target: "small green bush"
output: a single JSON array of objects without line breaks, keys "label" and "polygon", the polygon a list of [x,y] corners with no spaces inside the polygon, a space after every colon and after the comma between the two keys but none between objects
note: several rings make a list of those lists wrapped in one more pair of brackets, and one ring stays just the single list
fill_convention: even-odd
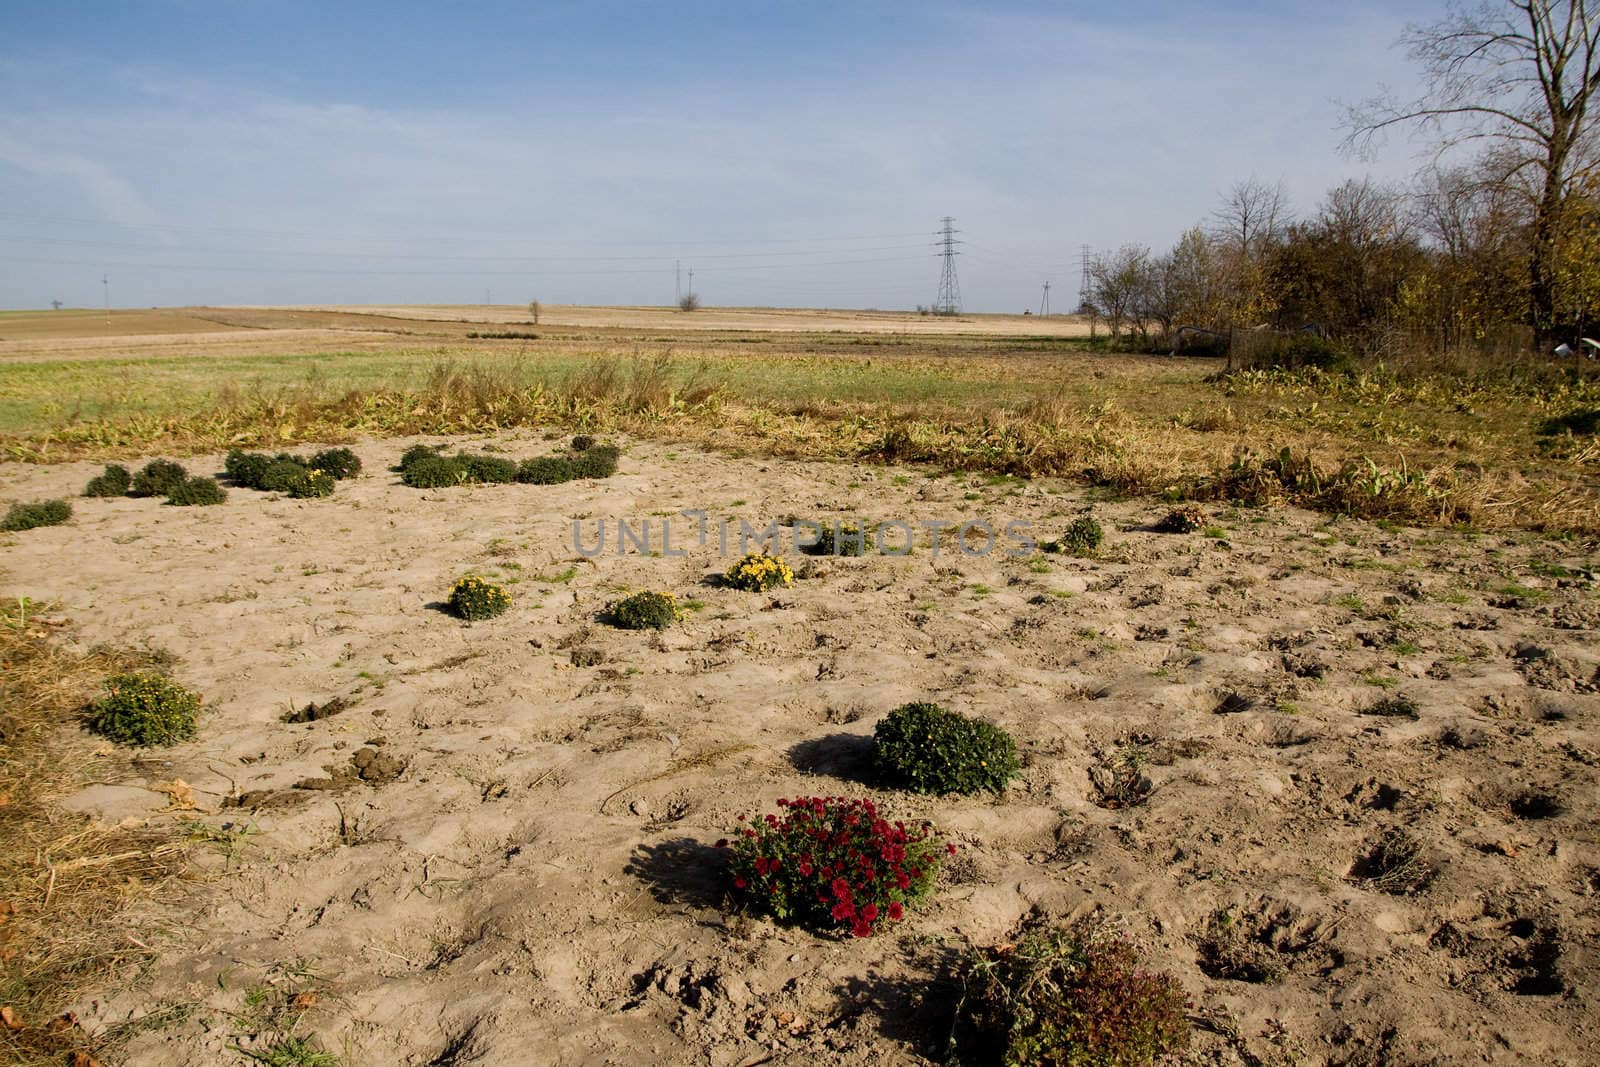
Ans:
[{"label": "small green bush", "polygon": [[236,486],[259,490],[263,488],[263,477],[268,467],[274,462],[272,457],[259,453],[250,453],[235,449],[227,454],[224,461],[224,473]]},{"label": "small green bush", "polygon": [[586,478],[606,478],[615,472],[620,452],[613,446],[594,446],[570,455],[559,454],[532,458],[522,462],[517,471],[517,481],[527,484],[551,485]]},{"label": "small green bush", "polygon": [[1146,1067],[1187,1048],[1190,1040],[1187,998],[1175,977],[1149,969],[1138,948],[1124,934],[1102,927],[1083,926],[1072,930],[1045,930],[1029,933],[1011,944],[970,955],[963,965],[962,1026],[972,1050],[999,1051],[999,1061],[1009,1067]]},{"label": "small green bush", "polygon": [[1157,523],[1156,528],[1159,532],[1181,534],[1191,533],[1202,528],[1206,523],[1206,514],[1200,506],[1191,503],[1181,505],[1171,510]]},{"label": "small green bush", "polygon": [[619,449],[609,445],[600,445],[583,450],[572,460],[577,478],[606,478],[615,473],[620,455]]},{"label": "small green bush", "polygon": [[638,630],[649,629],[662,630],[683,616],[672,593],[646,592],[634,594],[612,605],[608,612],[611,623],[621,629]]},{"label": "small green bush", "polygon": [[441,446],[434,446],[417,444],[409,447],[402,453],[396,469],[403,472],[411,465],[423,459],[437,458],[442,450]]},{"label": "small green bush", "polygon": [[87,724],[90,730],[118,743],[146,746],[165,745],[188,739],[194,735],[201,697],[180,685],[158,674],[127,674],[114,676],[105,683],[107,695],[91,708]]},{"label": "small green bush", "polygon": [[13,504],[0,522],[0,531],[12,532],[65,523],[71,516],[71,505],[63,500],[53,499],[40,502]]},{"label": "small green bush", "polygon": [[254,487],[263,491],[287,493],[305,476],[306,468],[294,459],[286,457],[269,458],[265,466],[260,469],[257,483]]},{"label": "small green bush", "polygon": [[594,446],[596,442],[594,437],[587,435],[577,435],[571,440],[570,445],[571,450],[575,452],[582,452],[587,450]]},{"label": "small green bush", "polygon": [[518,467],[516,462],[505,458],[481,454],[464,454],[458,458],[462,463],[471,481],[487,484],[502,484],[517,481]]},{"label": "small green bush", "polygon": [[313,468],[300,468],[299,474],[290,481],[285,491],[289,497],[299,499],[323,498],[332,495],[336,486],[336,479],[331,473]]},{"label": "small green bush", "polygon": [[479,621],[489,619],[504,613],[511,605],[511,597],[503,588],[476,576],[469,575],[457,581],[451,590],[447,603],[451,612],[461,618],[470,621]]},{"label": "small green bush", "polygon": [[155,460],[150,462],[133,477],[128,495],[136,497],[146,497],[165,496],[175,487],[183,482],[188,475],[184,467],[174,462],[163,460]]},{"label": "small green bush", "polygon": [[831,524],[821,523],[822,528],[815,542],[802,548],[808,555],[861,557],[876,549],[876,542],[873,533],[861,527],[836,523]]},{"label": "small green bush", "polygon": [[361,460],[348,448],[321,450],[305,462],[309,468],[324,471],[337,480],[345,480],[353,478],[363,470]]},{"label": "small green bush", "polygon": [[469,479],[469,474],[460,457],[446,457],[433,453],[423,456],[418,456],[401,469],[402,483],[413,488],[442,488],[465,484]]},{"label": "small green bush", "polygon": [[132,476],[126,467],[116,464],[108,464],[102,474],[93,478],[88,482],[83,494],[87,497],[116,497],[126,495],[131,487]]},{"label": "small green bush", "polygon": [[1247,363],[1254,368],[1313,369],[1335,374],[1351,372],[1355,367],[1355,355],[1342,345],[1309,332],[1301,332],[1292,334],[1275,336],[1249,353]]},{"label": "small green bush", "polygon": [[1086,515],[1073,520],[1058,540],[1046,543],[1042,546],[1046,552],[1061,553],[1076,556],[1090,556],[1095,554],[1104,542],[1104,531],[1100,523],[1091,516]]},{"label": "small green bush", "polygon": [[887,782],[916,792],[939,794],[969,794],[985,790],[1000,793],[1020,771],[1012,738],[997,726],[950,711],[935,703],[913,702],[897,708],[876,725],[874,767]]},{"label": "small green bush", "polygon": [[224,503],[227,493],[213,478],[205,476],[194,476],[174,487],[167,496],[167,504],[179,506],[209,506]]}]

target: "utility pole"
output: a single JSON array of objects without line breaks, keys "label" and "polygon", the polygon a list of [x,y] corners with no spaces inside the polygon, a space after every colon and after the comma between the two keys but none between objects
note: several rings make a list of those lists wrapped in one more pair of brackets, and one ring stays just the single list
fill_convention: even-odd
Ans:
[{"label": "utility pole", "polygon": [[107,325],[110,324],[109,284],[108,276],[103,274],[102,282],[104,291],[104,305]]},{"label": "utility pole", "polygon": [[940,239],[936,246],[942,250],[937,253],[943,260],[938,296],[934,305],[935,314],[959,315],[961,307],[961,299],[955,264],[955,256],[960,255],[955,246],[963,242],[956,239],[954,235],[960,231],[953,227],[954,217],[942,217],[942,229],[939,235]]},{"label": "utility pole", "polygon": [[492,291],[486,288],[485,293],[485,304],[492,306],[493,303],[492,298]]},{"label": "utility pole", "polygon": [[675,260],[675,305],[681,304],[683,294],[681,273],[682,275],[681,260]]},{"label": "utility pole", "polygon": [[692,296],[694,293],[694,271],[692,267],[687,271],[688,279],[688,294]]},{"label": "utility pole", "polygon": [[1089,245],[1085,244],[1081,246],[1081,269],[1079,299],[1079,313],[1087,312],[1091,306],[1091,289],[1090,274],[1092,259],[1092,251]]},{"label": "utility pole", "polygon": [[1040,316],[1043,317],[1049,315],[1049,295],[1051,284],[1048,280],[1043,283],[1043,292],[1040,311]]}]

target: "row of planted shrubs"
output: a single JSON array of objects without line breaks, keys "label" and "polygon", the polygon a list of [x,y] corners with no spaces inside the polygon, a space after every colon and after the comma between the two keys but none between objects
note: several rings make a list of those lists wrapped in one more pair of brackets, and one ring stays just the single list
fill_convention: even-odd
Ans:
[{"label": "row of planted shrubs", "polygon": [[398,467],[403,483],[414,488],[442,488],[462,485],[515,483],[549,485],[587,478],[605,478],[616,472],[620,452],[615,446],[597,444],[587,436],[575,437],[568,450],[520,461],[484,453],[444,454],[442,446],[416,445],[403,452]]},{"label": "row of planted shrubs", "polygon": [[168,504],[179,506],[207,506],[223,503],[227,492],[212,478],[204,476],[191,476],[182,465],[172,461],[157,459],[149,462],[135,474],[120,464],[108,464],[102,473],[89,481],[82,494],[87,497],[165,497]]},{"label": "row of planted shrubs", "polygon": [[234,450],[228,453],[224,462],[225,473],[237,486],[261,491],[280,492],[294,498],[318,498],[332,495],[337,481],[353,478],[363,469],[360,459],[348,447],[320,451],[309,458],[282,452],[272,455]]}]

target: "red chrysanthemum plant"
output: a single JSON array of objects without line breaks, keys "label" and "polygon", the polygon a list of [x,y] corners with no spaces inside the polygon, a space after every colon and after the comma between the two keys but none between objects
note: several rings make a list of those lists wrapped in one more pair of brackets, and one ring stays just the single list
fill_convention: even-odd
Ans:
[{"label": "red chrysanthemum plant", "polygon": [[731,849],[731,876],[735,893],[754,907],[768,912],[781,921],[798,923],[816,930],[842,929],[857,937],[869,937],[886,922],[897,922],[931,892],[941,861],[956,848],[942,840],[930,823],[907,824],[882,817],[871,800],[834,797],[806,797],[777,800],[782,815],[767,814],[742,826],[732,840],[718,843]]}]

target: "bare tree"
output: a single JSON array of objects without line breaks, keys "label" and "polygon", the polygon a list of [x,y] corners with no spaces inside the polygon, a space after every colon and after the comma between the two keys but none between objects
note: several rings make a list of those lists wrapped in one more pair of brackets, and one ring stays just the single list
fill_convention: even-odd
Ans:
[{"label": "bare tree", "polygon": [[1428,25],[1410,27],[1401,40],[1423,73],[1427,90],[1418,98],[1404,102],[1383,94],[1349,110],[1349,147],[1366,150],[1384,130],[1409,125],[1433,136],[1440,154],[1470,143],[1484,143],[1498,164],[1502,183],[1527,190],[1533,213],[1532,253],[1529,260],[1529,318],[1539,340],[1547,342],[1559,331],[1557,249],[1567,200],[1577,183],[1593,175],[1596,165],[1594,127],[1588,106],[1600,85],[1600,0],[1488,0],[1473,7],[1452,3],[1446,18]]},{"label": "bare tree", "polygon": [[1228,246],[1248,255],[1257,255],[1264,246],[1276,241],[1291,220],[1287,193],[1282,181],[1272,186],[1254,176],[1233,185],[1212,215],[1211,233]]},{"label": "bare tree", "polygon": [[539,325],[542,309],[542,305],[537,299],[529,301],[528,309],[533,325]]}]

